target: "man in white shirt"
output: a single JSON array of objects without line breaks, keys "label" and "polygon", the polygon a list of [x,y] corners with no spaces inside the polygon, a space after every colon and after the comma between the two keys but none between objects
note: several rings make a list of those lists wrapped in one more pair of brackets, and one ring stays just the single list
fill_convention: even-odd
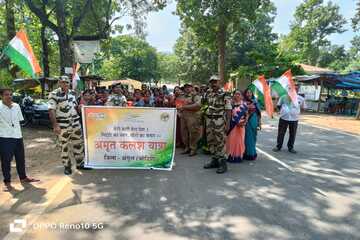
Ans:
[{"label": "man in white shirt", "polygon": [[[302,110],[306,108],[305,103],[305,98],[297,94],[297,103],[294,103],[288,95],[282,96],[279,100],[277,106],[280,110],[280,118],[278,127],[277,146],[272,151],[276,152],[280,151],[283,145],[284,138],[288,127],[289,129],[289,138],[287,146],[290,153],[298,153],[294,149],[294,145],[297,131],[299,116]],[[299,86],[296,86],[296,92],[298,93]]]},{"label": "man in white shirt", "polygon": [[12,102],[12,91],[9,89],[1,89],[0,93],[2,101],[0,103],[0,150],[1,166],[4,179],[4,183],[7,191],[11,191],[13,189],[11,185],[11,159],[15,156],[17,172],[19,176],[21,183],[27,183],[36,182],[40,181],[26,176],[24,147],[20,123],[23,119],[22,113],[20,108],[18,104]]}]

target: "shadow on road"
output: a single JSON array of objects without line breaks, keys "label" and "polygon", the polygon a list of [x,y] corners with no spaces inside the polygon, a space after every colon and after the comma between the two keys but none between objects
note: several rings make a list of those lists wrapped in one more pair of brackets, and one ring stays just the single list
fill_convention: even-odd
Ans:
[{"label": "shadow on road", "polygon": [[[229,165],[229,173],[218,176],[215,171],[201,169],[208,156],[201,155],[196,158],[185,158],[177,154],[175,170],[168,172],[159,171],[99,170],[88,171],[73,176],[72,185],[73,196],[47,213],[60,216],[68,209],[77,209],[72,211],[74,223],[80,223],[82,214],[93,215],[96,219],[103,218],[105,222],[105,229],[97,231],[76,231],[60,233],[63,238],[70,239],[222,239],[230,240],[241,239],[325,239],[359,239],[358,233],[360,205],[359,156],[358,139],[313,128],[301,126],[297,142],[298,155],[291,155],[285,151],[273,155],[293,168],[293,172],[261,155],[257,161]],[[264,128],[259,137],[259,147],[269,153],[274,145],[275,133],[274,128]],[[82,206],[93,206],[86,212],[81,212]],[[103,212],[98,216],[99,208]]]}]

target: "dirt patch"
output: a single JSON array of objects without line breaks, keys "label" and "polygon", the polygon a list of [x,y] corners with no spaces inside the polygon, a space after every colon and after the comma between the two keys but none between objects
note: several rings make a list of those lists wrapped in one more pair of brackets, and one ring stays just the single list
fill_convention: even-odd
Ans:
[{"label": "dirt patch", "polygon": [[330,128],[334,129],[339,130],[353,134],[360,135],[360,120],[355,120],[355,118],[353,117],[342,116],[323,114],[313,114],[308,113],[301,115],[301,121],[309,124],[316,125],[322,127]]}]

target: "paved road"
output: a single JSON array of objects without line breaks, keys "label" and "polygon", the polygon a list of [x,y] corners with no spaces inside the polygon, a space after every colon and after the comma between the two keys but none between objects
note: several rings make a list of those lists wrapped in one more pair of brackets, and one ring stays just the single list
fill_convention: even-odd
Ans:
[{"label": "paved road", "polygon": [[[164,239],[219,239],[224,240],[247,239],[304,239],[329,240],[360,239],[360,138],[307,126],[300,125],[296,148],[299,152],[296,156],[286,152],[272,153],[276,131],[275,122],[270,122],[260,133],[258,146],[261,152],[257,161],[229,165],[229,173],[218,176],[215,171],[201,169],[208,156],[201,155],[196,158],[187,158],[176,154],[176,166],[172,172],[154,171],[133,171],[95,170],[73,175],[73,178],[62,177],[53,183],[52,194],[46,199],[46,193],[38,187],[34,189],[35,194],[31,200],[24,200],[9,209],[12,216],[23,217],[21,210],[27,204],[41,204],[24,217],[29,221],[26,234],[9,234],[7,239],[134,239],[138,240],[147,239],[159,240]],[[71,227],[63,223],[69,224],[96,223],[103,229],[79,230],[64,230]],[[54,223],[46,227],[45,223]]]}]

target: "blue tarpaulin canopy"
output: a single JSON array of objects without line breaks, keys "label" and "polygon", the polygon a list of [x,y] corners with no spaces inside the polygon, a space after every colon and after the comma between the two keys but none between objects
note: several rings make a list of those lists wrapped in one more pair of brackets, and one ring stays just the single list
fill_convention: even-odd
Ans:
[{"label": "blue tarpaulin canopy", "polygon": [[298,81],[305,83],[309,83],[320,84],[322,80],[324,87],[336,89],[343,89],[347,90],[360,91],[360,71],[355,71],[347,74],[329,73],[320,74],[318,77],[309,78],[305,78],[303,79],[299,78]]}]

